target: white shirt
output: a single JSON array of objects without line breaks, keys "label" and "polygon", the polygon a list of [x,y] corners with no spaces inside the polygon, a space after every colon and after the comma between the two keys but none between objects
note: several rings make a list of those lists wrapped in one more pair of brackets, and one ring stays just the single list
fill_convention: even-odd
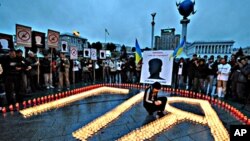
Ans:
[{"label": "white shirt", "polygon": [[120,72],[122,63],[121,61],[118,61],[116,67],[117,65],[117,70],[119,70]]},{"label": "white shirt", "polygon": [[229,75],[231,68],[232,67],[228,64],[226,64],[222,65],[224,64],[219,64],[218,67],[218,72],[220,72],[220,74],[218,74],[217,79],[217,80],[228,81]]},{"label": "white shirt", "polygon": [[178,75],[182,75],[183,67],[183,63],[180,63],[178,67]]}]

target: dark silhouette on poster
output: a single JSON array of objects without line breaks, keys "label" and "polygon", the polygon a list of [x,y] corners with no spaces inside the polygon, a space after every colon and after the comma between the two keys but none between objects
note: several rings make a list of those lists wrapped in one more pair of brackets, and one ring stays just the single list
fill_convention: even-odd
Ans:
[{"label": "dark silhouette on poster", "polygon": [[87,50],[85,50],[85,57],[89,57],[89,51]]},{"label": "dark silhouette on poster", "polygon": [[149,75],[148,79],[155,79],[166,80],[160,77],[160,73],[162,69],[162,64],[163,64],[161,59],[155,58],[150,60],[149,61],[149,69],[150,77]]},{"label": "dark silhouette on poster", "polygon": [[61,51],[66,52],[67,46],[66,44],[62,44],[63,50]]}]

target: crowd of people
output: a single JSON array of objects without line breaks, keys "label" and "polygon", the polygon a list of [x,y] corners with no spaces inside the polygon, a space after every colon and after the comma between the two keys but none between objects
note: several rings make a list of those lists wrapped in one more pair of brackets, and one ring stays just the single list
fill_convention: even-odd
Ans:
[{"label": "crowd of people", "polygon": [[242,103],[246,103],[250,94],[250,60],[249,56],[238,56],[232,55],[230,60],[225,56],[223,57],[219,56],[215,59],[213,55],[209,58],[198,58],[196,54],[194,54],[192,60],[182,58],[178,60],[179,61],[174,63],[174,74],[175,84],[176,88],[182,89],[186,89],[217,97],[222,99],[225,98],[231,98]]},{"label": "crowd of people", "polygon": [[[55,57],[51,57],[50,53],[44,53],[44,58],[37,58],[35,54],[30,50],[25,58],[23,54],[22,50],[14,50],[10,49],[8,53],[0,56],[0,95],[5,94],[8,104],[13,104],[16,102],[22,102],[23,98],[33,95],[37,91],[48,89],[55,89],[59,91],[70,89],[70,84],[79,83],[79,82],[86,83],[100,82],[101,83],[139,83],[141,74],[142,63],[135,64],[135,57],[107,58],[103,60],[99,59],[94,61],[89,58],[80,58],[77,60],[71,60],[62,51]],[[191,60],[182,58],[178,60],[175,58],[173,69],[173,81],[175,88],[182,89],[186,89],[222,98],[231,97],[239,101],[245,102],[250,93],[249,89],[250,69],[249,57],[243,56],[231,56],[231,60],[228,61],[226,57],[223,58],[219,56],[215,59],[212,55],[209,59],[203,58],[198,58],[196,54],[194,54]]]}]

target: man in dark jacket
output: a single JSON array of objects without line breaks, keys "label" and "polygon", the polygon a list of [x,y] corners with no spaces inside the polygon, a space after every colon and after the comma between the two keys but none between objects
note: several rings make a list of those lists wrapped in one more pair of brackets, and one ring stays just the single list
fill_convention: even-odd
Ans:
[{"label": "man in dark jacket", "polygon": [[158,93],[158,92],[161,88],[161,84],[158,82],[153,83],[150,87],[148,87],[145,91],[145,92],[143,100],[143,104],[145,108],[149,114],[150,115],[151,115],[156,111],[157,111],[157,115],[160,117],[164,116],[164,112],[167,100],[167,98],[165,97],[157,97]]},{"label": "man in dark jacket", "polygon": [[[3,57],[5,58],[0,58],[2,66],[4,71],[3,72],[4,80],[5,84],[5,88],[7,101],[9,105],[11,104],[15,104],[16,101],[20,102],[22,101],[22,97],[20,94],[20,75],[21,67],[20,63],[17,58],[15,50],[11,49],[10,48],[9,55]],[[16,100],[15,102],[15,98]]]}]

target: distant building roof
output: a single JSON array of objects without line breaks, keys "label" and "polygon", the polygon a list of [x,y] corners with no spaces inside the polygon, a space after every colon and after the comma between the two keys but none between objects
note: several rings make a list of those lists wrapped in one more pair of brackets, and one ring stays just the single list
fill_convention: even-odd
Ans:
[{"label": "distant building roof", "polygon": [[72,34],[74,33],[63,33],[59,35],[61,36],[65,36],[76,37],[87,40],[86,38],[80,36],[76,36]]}]

